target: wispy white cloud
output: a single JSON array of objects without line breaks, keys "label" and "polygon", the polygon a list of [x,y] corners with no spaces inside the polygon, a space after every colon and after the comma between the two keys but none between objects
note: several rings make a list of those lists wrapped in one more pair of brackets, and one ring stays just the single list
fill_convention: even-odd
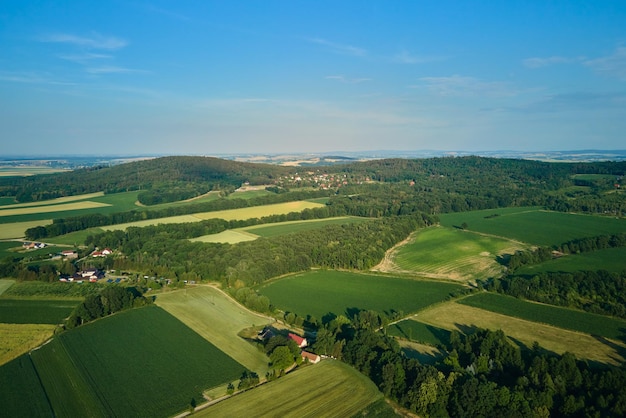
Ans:
[{"label": "wispy white cloud", "polygon": [[425,56],[417,55],[413,54],[408,51],[403,49],[398,53],[391,58],[395,62],[403,64],[418,64],[436,61],[440,61],[446,58],[439,56]]},{"label": "wispy white cloud", "polygon": [[583,64],[588,67],[599,73],[615,77],[620,79],[626,81],[626,47],[621,46],[615,49],[613,54],[606,56],[593,59],[588,59],[583,61]]},{"label": "wispy white cloud", "polygon": [[309,42],[324,46],[326,47],[335,53],[346,55],[357,56],[362,57],[367,55],[369,53],[365,49],[346,44],[342,44],[330,41],[325,39],[319,38],[309,38],[308,40]]},{"label": "wispy white cloud", "polygon": [[91,62],[95,60],[108,59],[112,59],[114,56],[106,54],[84,53],[80,54],[69,54],[59,55],[59,58],[70,61],[82,64],[86,64]]},{"label": "wispy white cloud", "polygon": [[90,67],[86,68],[86,72],[93,74],[104,74],[125,73],[149,73],[149,71],[144,70],[127,68],[115,66],[104,66],[100,67]]},{"label": "wispy white cloud", "polygon": [[177,20],[184,21],[191,21],[192,19],[188,16],[182,14],[171,10],[158,7],[152,4],[148,4],[144,6],[144,9],[150,12],[164,16],[170,18]]},{"label": "wispy white cloud", "polygon": [[68,82],[55,80],[46,75],[30,72],[23,72],[19,73],[15,72],[0,72],[0,81],[13,83],[36,84],[61,85],[77,85],[74,83]]},{"label": "wispy white cloud", "polygon": [[513,89],[510,83],[497,81],[485,81],[472,77],[455,75],[447,77],[423,77],[419,79],[423,84],[410,86],[412,88],[421,88],[425,87],[433,93],[440,96],[477,96],[500,97],[508,97],[516,95],[517,91]]},{"label": "wispy white cloud", "polygon": [[575,59],[560,56],[545,57],[547,58],[538,57],[528,58],[522,61],[526,67],[535,69],[536,68],[540,68],[549,66],[557,64],[569,63],[575,61]]},{"label": "wispy white cloud", "polygon": [[349,78],[342,75],[330,75],[325,77],[325,79],[334,80],[344,83],[349,84],[358,84],[373,80],[370,78]]},{"label": "wispy white cloud", "polygon": [[53,43],[59,43],[68,44],[90,49],[118,50],[128,45],[127,41],[120,38],[108,36],[109,37],[94,33],[87,37],[63,33],[59,33],[55,34],[48,34],[38,39],[42,42]]}]

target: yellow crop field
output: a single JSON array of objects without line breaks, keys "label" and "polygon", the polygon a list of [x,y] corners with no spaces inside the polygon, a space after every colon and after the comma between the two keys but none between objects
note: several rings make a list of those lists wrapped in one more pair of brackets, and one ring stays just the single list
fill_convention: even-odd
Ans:
[{"label": "yellow crop field", "polygon": [[501,329],[504,333],[530,347],[536,340],[542,347],[560,354],[567,351],[572,353],[577,357],[617,365],[625,360],[618,352],[626,349],[626,345],[620,342],[612,341],[608,344],[590,335],[578,332],[566,330],[552,326],[520,319],[452,302],[448,302],[420,312],[413,317],[418,321],[450,330],[459,330],[465,326],[472,326],[494,330]]},{"label": "yellow crop field", "polygon": [[13,204],[0,207],[2,209],[9,209],[27,207],[43,206],[50,205],[54,205],[82,200],[86,200],[98,197],[104,196],[104,192],[97,192],[95,193],[85,194],[81,195],[69,196],[53,199],[35,202]]},{"label": "yellow crop field", "polygon": [[22,215],[44,213],[59,212],[75,210],[88,209],[111,206],[111,205],[103,203],[88,201],[62,204],[31,207],[25,207],[9,209],[5,209],[4,207],[0,207],[0,217],[5,216]]},{"label": "yellow crop field", "polygon": [[293,212],[300,212],[306,209],[311,209],[325,206],[322,204],[305,201],[295,201],[293,202],[289,202],[244,208],[210,212],[200,213],[193,215],[203,220],[217,218],[228,220],[242,220],[254,218],[260,218],[266,216],[287,214]]},{"label": "yellow crop field", "polygon": [[52,224],[54,222],[51,220],[39,220],[37,221],[18,222],[3,224],[0,225],[0,239],[6,239],[21,238],[25,236],[25,231],[30,228]]},{"label": "yellow crop field", "polygon": [[270,323],[271,319],[248,310],[237,303],[218,289],[210,286],[198,286],[182,290],[158,294],[156,298],[156,304],[177,318],[207,340],[241,364],[263,377],[267,371],[269,359],[255,347],[238,336],[239,332],[246,328],[263,325]]},{"label": "yellow crop field", "polygon": [[42,344],[53,335],[56,325],[40,324],[10,324],[0,323],[0,334],[3,338],[0,338],[0,365],[4,364],[15,358]]},{"label": "yellow crop field", "polygon": [[325,360],[320,363],[299,369],[278,379],[220,402],[205,409],[195,412],[193,416],[204,417],[298,417],[349,417],[356,416],[368,406],[383,396],[368,378],[344,363],[333,360]]},{"label": "yellow crop field", "polygon": [[195,242],[218,243],[224,243],[235,244],[240,242],[256,240],[259,236],[239,230],[227,230],[219,233],[207,235],[196,238],[190,239],[190,241]]},{"label": "yellow crop field", "polygon": [[217,218],[227,220],[243,220],[273,215],[279,215],[294,212],[300,212],[306,209],[311,209],[325,206],[321,204],[305,201],[296,201],[283,203],[228,210],[197,213],[192,215],[185,215],[161,218],[113,225],[102,227],[102,229],[109,230],[124,230],[129,227],[141,227],[160,224],[195,222]]}]

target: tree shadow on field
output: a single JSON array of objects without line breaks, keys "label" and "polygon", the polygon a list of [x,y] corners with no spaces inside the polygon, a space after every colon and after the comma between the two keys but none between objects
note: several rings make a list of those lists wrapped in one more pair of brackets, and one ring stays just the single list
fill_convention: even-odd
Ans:
[{"label": "tree shadow on field", "polygon": [[[626,347],[619,344],[617,344],[602,336],[596,335],[592,335],[592,337],[601,343],[609,347],[614,350],[617,356],[611,356],[615,361],[619,363],[623,363],[626,359]],[[626,336],[624,334],[626,330],[625,328],[620,328],[620,332],[623,334],[618,337],[619,341],[625,342]],[[606,364],[598,362],[593,362],[598,364],[595,365],[600,365],[606,368]],[[588,363],[592,364],[592,362]]]}]

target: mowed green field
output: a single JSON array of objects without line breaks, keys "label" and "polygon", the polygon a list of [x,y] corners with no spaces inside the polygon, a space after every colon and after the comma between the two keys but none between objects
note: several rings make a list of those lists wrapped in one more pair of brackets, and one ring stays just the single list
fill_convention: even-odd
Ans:
[{"label": "mowed green field", "polygon": [[460,280],[498,276],[504,271],[504,267],[498,263],[496,257],[506,253],[511,254],[518,250],[525,248],[522,244],[508,240],[474,233],[453,228],[439,227],[433,227],[417,231],[408,243],[399,247],[390,257],[399,271],[407,271],[428,276]]},{"label": "mowed green field", "polygon": [[282,278],[263,285],[258,288],[259,293],[268,297],[273,305],[286,312],[293,312],[302,317],[311,315],[321,320],[323,316],[329,313],[351,317],[355,310],[372,310],[388,314],[401,311],[405,313],[414,312],[446,299],[450,294],[461,289],[461,285],[453,283],[409,279],[380,275],[372,275],[328,270],[316,270]]},{"label": "mowed green field", "polygon": [[237,335],[244,328],[268,324],[273,320],[250,311],[243,307],[219,290],[210,286],[197,286],[182,290],[157,294],[156,304],[164,309],[241,364],[250,370],[257,372],[260,376],[264,376],[268,369],[269,357]]},{"label": "mowed green field", "polygon": [[238,379],[246,368],[240,365],[174,317],[159,307],[151,306],[120,313],[59,335],[50,343],[33,352],[32,357],[56,415],[69,417],[84,416],[126,416],[141,417],[170,416],[187,409],[192,401],[201,403],[203,390]]},{"label": "mowed green field", "polygon": [[[15,222],[2,224],[0,227],[0,239],[6,239],[21,238],[25,236],[25,230],[39,226],[45,226],[53,223],[52,219],[42,219],[42,220],[22,222]],[[0,224],[2,219],[0,218]]]},{"label": "mowed green field", "polygon": [[1,295],[12,286],[15,282],[15,280],[7,279],[0,279],[0,295]]},{"label": "mowed green field", "polygon": [[0,367],[0,401],[3,416],[12,417],[33,417],[44,418],[48,417],[52,418],[55,416],[48,401],[30,356],[24,355]]},{"label": "mowed green field", "polygon": [[587,253],[571,254],[535,265],[529,265],[521,267],[515,271],[515,275],[532,275],[544,272],[572,272],[590,270],[605,270],[618,273],[626,270],[626,247],[604,249]]},{"label": "mowed green field", "polygon": [[284,418],[291,417],[298,418],[309,417],[313,418],[332,417],[356,417],[371,404],[379,400],[383,396],[368,378],[344,363],[333,360],[328,360],[299,369],[280,378],[249,391],[237,395],[195,413],[194,416],[203,417],[279,417]]},{"label": "mowed green field", "polygon": [[573,239],[626,232],[626,219],[547,211],[531,208],[506,208],[447,214],[440,215],[441,225],[449,227],[459,227],[465,222],[468,226],[468,230],[499,236],[535,245],[557,245]]},{"label": "mowed green field", "polygon": [[404,320],[391,325],[387,329],[387,333],[390,335],[417,342],[437,346],[445,346],[449,343],[450,331],[445,329],[413,320]]},{"label": "mowed green field", "polygon": [[0,323],[19,324],[59,324],[70,315],[72,311],[78,303],[78,301],[64,300],[48,300],[8,299],[4,298],[0,300]]},{"label": "mowed green field", "polygon": [[500,294],[483,292],[461,299],[458,303],[535,322],[545,323],[557,327],[582,332],[588,334],[626,341],[626,320],[550,305],[527,301]]}]

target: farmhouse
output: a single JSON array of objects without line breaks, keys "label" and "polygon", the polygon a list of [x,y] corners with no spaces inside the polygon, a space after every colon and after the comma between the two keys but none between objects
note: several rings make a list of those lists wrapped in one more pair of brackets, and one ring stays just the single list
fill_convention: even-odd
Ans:
[{"label": "farmhouse", "polygon": [[301,358],[302,356],[303,361],[308,362],[314,364],[318,363],[321,361],[321,357],[319,355],[302,350],[301,354]]},{"label": "farmhouse", "polygon": [[23,248],[28,249],[39,249],[47,247],[45,243],[37,242],[24,242],[23,244]]},{"label": "farmhouse", "polygon": [[105,257],[111,254],[112,254],[112,250],[105,248],[104,250],[100,251],[97,250],[92,252],[91,255],[93,257]]},{"label": "farmhouse", "polygon": [[290,333],[289,332],[288,337],[294,341],[295,341],[299,348],[303,348],[307,346],[308,344],[306,338],[304,338],[292,333]]},{"label": "farmhouse", "polygon": [[78,255],[76,251],[70,250],[65,250],[61,252],[61,256],[66,258],[67,259],[74,259],[78,258]]},{"label": "farmhouse", "polygon": [[106,275],[101,270],[95,269],[89,269],[91,270],[86,270],[80,271],[76,273],[72,276],[72,279],[80,280],[85,279],[91,281],[89,282],[94,282],[104,277]]}]

